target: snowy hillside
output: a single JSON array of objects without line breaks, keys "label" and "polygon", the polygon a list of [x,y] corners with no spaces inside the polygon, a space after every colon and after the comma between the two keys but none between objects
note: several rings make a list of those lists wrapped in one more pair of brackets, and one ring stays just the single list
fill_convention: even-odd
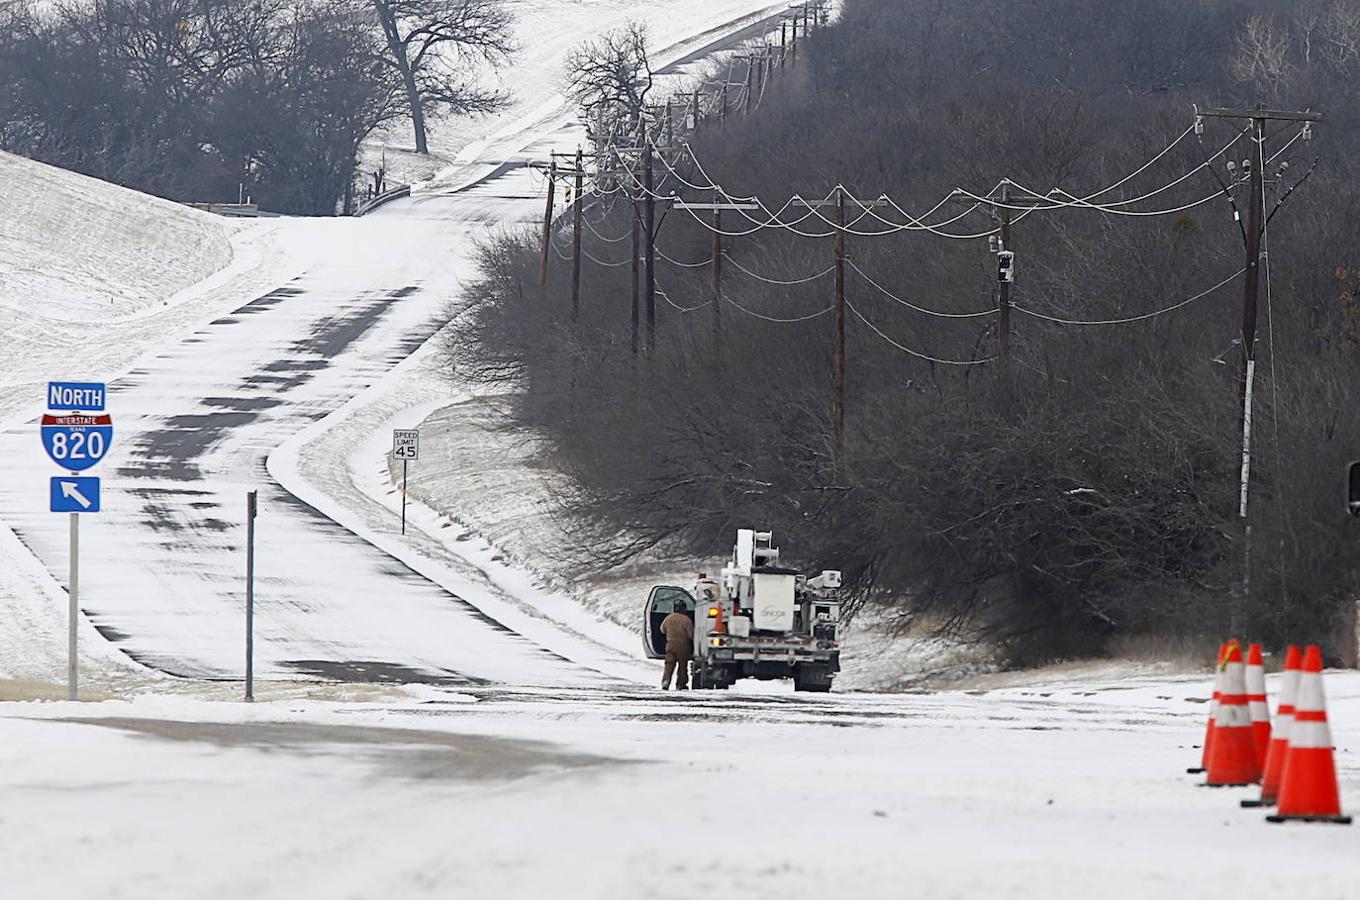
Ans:
[{"label": "snowy hillside", "polygon": [[106,321],[140,313],[165,301],[180,288],[200,280],[229,263],[232,255],[226,220],[187,207],[5,153],[0,153],[0,203],[8,220],[0,233],[0,305],[29,319],[36,315],[56,320]]}]

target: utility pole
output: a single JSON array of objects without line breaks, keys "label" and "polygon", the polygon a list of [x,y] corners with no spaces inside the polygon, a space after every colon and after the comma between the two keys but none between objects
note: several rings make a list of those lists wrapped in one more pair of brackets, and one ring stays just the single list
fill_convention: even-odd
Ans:
[{"label": "utility pole", "polygon": [[743,115],[749,115],[752,107],[752,102],[754,70],[754,60],[752,56],[745,57],[747,64],[747,68],[745,78],[745,92],[743,108]]},{"label": "utility pole", "polygon": [[781,20],[780,27],[780,43],[779,66],[781,69],[785,67],[787,51],[787,22]]},{"label": "utility pole", "polygon": [[725,123],[728,111],[728,85],[725,81],[721,86],[720,97],[720,123]]},{"label": "utility pole", "polygon": [[834,314],[835,342],[833,365],[833,418],[834,432],[833,455],[833,483],[839,484],[845,439],[845,276],[845,191],[841,187],[837,192],[835,212],[835,310]]},{"label": "utility pole", "polygon": [[723,241],[721,232],[722,224],[722,212],[726,210],[747,210],[755,212],[762,208],[756,203],[743,203],[719,202],[716,190],[713,202],[707,203],[690,202],[677,199],[671,201],[671,208],[677,210],[686,210],[694,212],[707,211],[713,214],[712,237],[712,282],[715,334],[720,333],[721,321]]},{"label": "utility pole", "polygon": [[643,148],[644,164],[643,192],[645,245],[646,308],[647,330],[647,351],[650,356],[655,352],[656,312],[655,251],[656,226],[653,164],[653,145],[646,141]]},{"label": "utility pole", "polygon": [[1057,204],[1050,198],[1032,194],[1018,195],[1012,192],[1013,184],[1008,180],[1002,180],[998,194],[980,199],[970,194],[956,193],[949,198],[955,203],[991,206],[999,221],[999,238],[995,250],[997,256],[998,306],[997,358],[1003,383],[1008,382],[1010,373],[1011,303],[1011,285],[1014,279],[1014,254],[1011,235],[1012,213],[1017,207],[1037,209],[1052,208]]},{"label": "utility pole", "polygon": [[1247,119],[1251,125],[1252,146],[1250,159],[1248,219],[1245,236],[1245,270],[1239,375],[1238,379],[1242,441],[1238,504],[1238,517],[1241,536],[1241,580],[1233,594],[1229,608],[1229,632],[1238,635],[1244,626],[1243,614],[1250,601],[1251,535],[1248,501],[1250,481],[1253,384],[1255,371],[1255,335],[1257,327],[1262,234],[1264,230],[1264,147],[1266,122],[1289,121],[1311,123],[1325,121],[1323,116],[1310,110],[1296,111],[1272,110],[1259,103],[1255,109],[1218,108],[1205,110],[1198,115],[1214,118]]},{"label": "utility pole", "polygon": [[556,164],[555,160],[550,163],[548,174],[546,206],[543,220],[539,280],[539,286],[541,290],[546,289],[548,272],[548,261],[555,187],[556,169]]},{"label": "utility pole", "polygon": [[699,127],[701,114],[700,91],[697,87],[693,92],[692,101],[693,131],[697,133]]},{"label": "utility pole", "polygon": [[581,252],[584,174],[582,149],[578,146],[575,157],[576,169],[574,175],[573,248],[572,269],[571,320],[574,324],[578,320],[580,304]]},{"label": "utility pole", "polygon": [[722,207],[719,205],[716,190],[714,196],[712,245],[713,313],[713,327],[715,340],[721,341],[722,268]]},{"label": "utility pole", "polygon": [[631,224],[631,352],[633,357],[638,356],[639,346],[639,290],[640,274],[639,270],[641,253],[640,238],[640,218],[642,213],[636,192],[633,190]]},{"label": "utility pole", "polygon": [[[833,445],[832,470],[833,483],[840,483],[845,440],[846,326],[845,313],[845,208],[847,197],[845,188],[837,186],[835,200],[813,201],[796,200],[791,204],[811,208],[830,206],[835,207],[834,232],[834,333],[832,391]],[[857,206],[864,209],[890,205],[888,200],[854,201]]]},{"label": "utility pole", "polygon": [[[1009,342],[1011,326],[1011,311],[1010,288],[1013,279],[1005,273],[1002,253],[1014,253],[1011,249],[1011,212],[1009,205],[1002,205],[999,210],[1000,218],[1000,238],[998,256],[998,292],[999,296],[998,325],[998,354],[1004,372],[1009,368]],[[1009,183],[1004,183],[1001,189],[1001,202],[1005,204],[1009,202]]]}]

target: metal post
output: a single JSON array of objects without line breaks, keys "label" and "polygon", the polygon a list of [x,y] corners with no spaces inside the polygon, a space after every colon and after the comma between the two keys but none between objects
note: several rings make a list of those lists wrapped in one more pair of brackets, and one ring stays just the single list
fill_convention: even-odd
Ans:
[{"label": "metal post", "polygon": [[257,510],[257,491],[249,491],[247,495],[246,585],[246,666],[245,701],[250,702],[254,700],[253,683],[253,648],[254,588],[254,559],[255,525]]},{"label": "metal post", "polygon": [[404,537],[406,533],[407,495],[408,460],[403,457],[403,470],[401,494],[402,498],[401,533]]},{"label": "metal post", "polygon": [[78,628],[79,608],[78,599],[79,577],[79,513],[69,513],[69,539],[68,642],[68,700],[78,700]]}]

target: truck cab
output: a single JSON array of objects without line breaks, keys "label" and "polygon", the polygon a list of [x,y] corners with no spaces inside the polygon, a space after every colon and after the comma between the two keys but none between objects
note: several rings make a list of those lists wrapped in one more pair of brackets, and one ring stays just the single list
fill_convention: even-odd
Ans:
[{"label": "truck cab", "polygon": [[674,611],[675,600],[679,600],[684,603],[691,618],[695,617],[695,599],[686,588],[669,585],[660,585],[652,588],[644,606],[642,616],[643,649],[647,659],[665,659],[666,640],[661,631],[661,624],[667,616]]}]

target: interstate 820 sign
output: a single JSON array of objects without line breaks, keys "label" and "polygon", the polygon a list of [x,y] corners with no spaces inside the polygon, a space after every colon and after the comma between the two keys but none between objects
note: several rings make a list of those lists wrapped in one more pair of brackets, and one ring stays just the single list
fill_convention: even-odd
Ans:
[{"label": "interstate 820 sign", "polygon": [[59,413],[48,413],[42,417],[40,432],[43,445],[50,458],[58,465],[69,471],[81,471],[91,468],[103,459],[111,444],[113,430],[111,416],[103,412],[105,404],[105,386],[101,384],[53,382],[49,384],[49,408],[66,411]]},{"label": "interstate 820 sign", "polygon": [[108,414],[67,413],[58,415],[47,414],[42,417],[40,430],[43,445],[50,458],[58,465],[69,471],[82,471],[92,467],[102,460],[110,447],[113,429],[111,418]]}]

